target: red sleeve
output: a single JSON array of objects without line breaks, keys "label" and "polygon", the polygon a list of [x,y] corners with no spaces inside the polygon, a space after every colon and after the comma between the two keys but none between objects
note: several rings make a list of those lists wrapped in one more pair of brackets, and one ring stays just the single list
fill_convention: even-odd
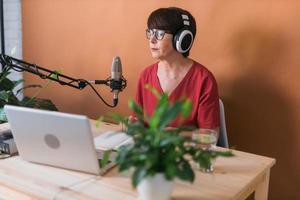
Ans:
[{"label": "red sleeve", "polygon": [[217,84],[215,79],[211,73],[209,73],[207,77],[203,80],[203,84],[201,90],[201,95],[199,101],[198,114],[197,119],[199,128],[216,128],[220,126],[219,102],[219,98]]},{"label": "red sleeve", "polygon": [[139,78],[137,86],[135,98],[135,102],[142,107],[143,107],[143,93],[144,83],[142,74]]}]

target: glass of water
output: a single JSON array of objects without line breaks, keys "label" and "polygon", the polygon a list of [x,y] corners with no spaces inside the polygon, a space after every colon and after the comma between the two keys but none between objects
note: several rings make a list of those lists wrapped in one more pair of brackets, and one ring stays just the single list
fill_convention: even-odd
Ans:
[{"label": "glass of water", "polygon": [[[202,155],[205,154],[209,154],[213,151],[215,150],[217,142],[218,136],[218,132],[212,129],[207,129],[201,128],[193,131],[192,136],[193,141],[195,142],[196,146],[202,150]],[[198,166],[201,171],[211,173],[209,172],[213,172],[214,168],[214,159],[210,159],[208,157],[206,161],[201,163],[197,163]]]}]

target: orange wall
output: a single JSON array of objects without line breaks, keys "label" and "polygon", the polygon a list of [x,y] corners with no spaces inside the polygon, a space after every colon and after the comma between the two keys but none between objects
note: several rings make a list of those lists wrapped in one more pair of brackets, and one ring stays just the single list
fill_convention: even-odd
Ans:
[{"label": "orange wall", "polygon": [[[179,6],[190,10],[195,17],[198,25],[198,34],[190,56],[208,67],[215,75],[219,85],[220,94],[225,104],[227,124],[230,143],[238,149],[258,154],[275,157],[277,162],[271,173],[270,194],[270,199],[300,199],[299,187],[300,183],[300,162],[299,158],[300,146],[300,95],[299,91],[300,57],[300,1],[294,0],[258,0],[254,1],[240,0],[197,0],[183,1],[167,0],[163,1],[155,0],[150,1],[130,0],[99,1],[95,0],[27,0],[22,2],[23,20],[23,49],[24,59],[50,69],[62,69],[64,74],[80,78],[91,79],[104,79],[109,76],[112,57],[118,55],[122,59],[124,75],[128,80],[128,87],[120,95],[120,105],[114,109],[110,109],[100,102],[90,89],[80,91],[53,83],[46,89],[41,92],[40,97],[51,98],[61,111],[84,114],[94,118],[111,111],[128,114],[127,100],[134,95],[138,75],[144,67],[153,62],[149,52],[144,32],[148,15],[155,8],[166,6]],[[110,102],[112,95],[107,87],[97,86],[98,91]],[[45,83],[38,78],[25,74],[26,84],[35,83]],[[27,91],[28,95],[33,95],[34,91]]]}]

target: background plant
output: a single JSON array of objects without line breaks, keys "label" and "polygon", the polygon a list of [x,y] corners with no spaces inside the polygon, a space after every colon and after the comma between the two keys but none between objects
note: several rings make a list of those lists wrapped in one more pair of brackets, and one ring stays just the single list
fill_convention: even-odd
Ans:
[{"label": "background plant", "polygon": [[[40,85],[29,85],[22,88],[15,92],[14,91],[17,86],[21,83],[23,82],[23,79],[15,81],[9,79],[8,76],[10,73],[10,71],[4,70],[4,71],[0,73],[0,123],[7,122],[7,119],[3,108],[6,104],[19,106],[36,108],[50,110],[57,110],[56,106],[53,104],[51,100],[37,98],[38,94],[42,91],[40,90],[49,86],[48,85],[52,82],[48,81],[44,87]],[[29,88],[38,88],[38,91],[31,97],[23,97],[22,99],[18,99],[17,96],[20,92]],[[52,74],[53,78],[54,77],[58,75]]]},{"label": "background plant", "polygon": [[164,173],[166,180],[172,180],[176,177],[182,180],[193,182],[195,175],[191,163],[192,158],[202,166],[208,167],[212,160],[218,156],[232,156],[231,151],[221,152],[203,151],[197,148],[193,140],[189,137],[185,137],[179,134],[183,131],[192,130],[192,127],[174,128],[167,128],[168,124],[173,120],[176,119],[180,122],[189,115],[192,109],[192,103],[187,99],[182,99],[172,103],[168,102],[168,94],[160,94],[153,88],[146,86],[157,97],[158,101],[155,111],[152,116],[149,116],[144,113],[140,106],[136,104],[132,99],[129,103],[129,106],[134,112],[138,120],[130,124],[126,118],[119,115],[115,115],[114,118],[118,121],[124,124],[127,128],[127,134],[133,138],[135,144],[128,146],[124,146],[120,148],[116,161],[119,165],[119,171],[129,170],[132,166],[134,170],[132,177],[132,183],[135,188],[142,179],[148,176],[153,176],[158,173]]}]

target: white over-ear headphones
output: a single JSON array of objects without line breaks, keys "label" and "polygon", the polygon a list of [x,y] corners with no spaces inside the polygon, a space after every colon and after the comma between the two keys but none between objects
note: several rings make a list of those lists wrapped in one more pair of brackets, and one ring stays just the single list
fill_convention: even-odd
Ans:
[{"label": "white over-ear headphones", "polygon": [[193,34],[190,30],[190,23],[189,16],[185,14],[181,14],[182,19],[183,23],[183,28],[178,31],[174,34],[173,43],[175,49],[180,53],[185,53],[189,51],[192,46],[194,38]]}]

